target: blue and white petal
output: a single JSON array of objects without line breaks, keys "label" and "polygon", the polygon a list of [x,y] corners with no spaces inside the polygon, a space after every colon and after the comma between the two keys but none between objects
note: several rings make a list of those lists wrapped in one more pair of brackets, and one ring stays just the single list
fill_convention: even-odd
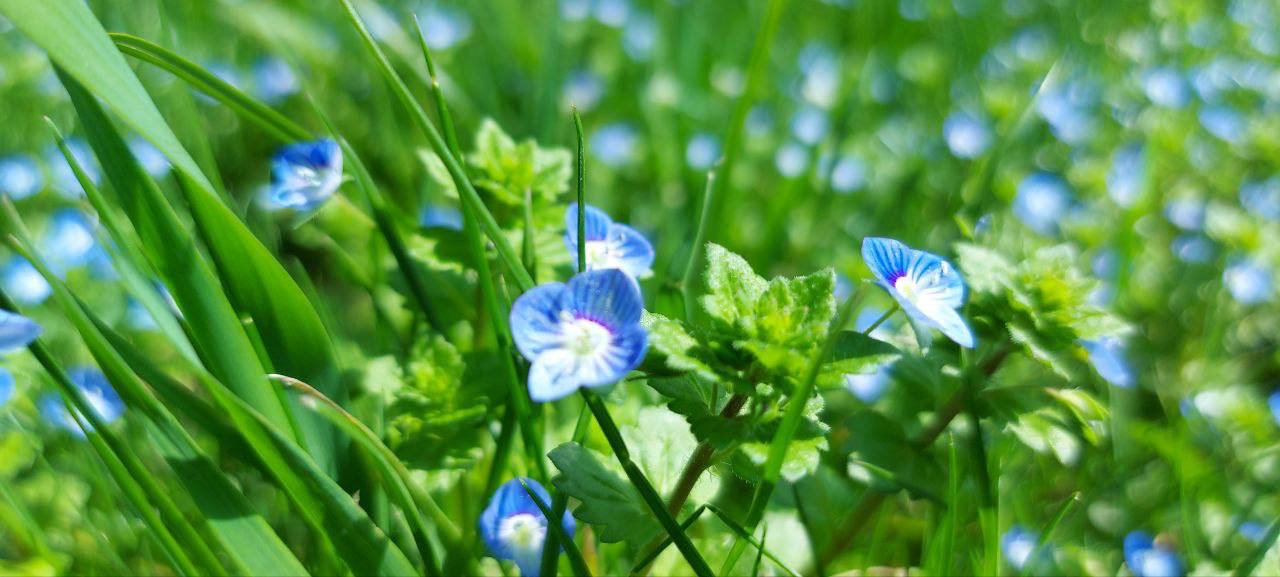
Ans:
[{"label": "blue and white petal", "polygon": [[15,380],[11,372],[4,367],[0,367],[0,408],[3,408],[13,396],[15,389]]},{"label": "blue and white petal", "polygon": [[316,210],[336,192],[342,180],[342,152],[337,143],[329,138],[315,141],[290,144],[280,149],[272,159],[272,174],[271,184],[262,201],[267,210],[288,210],[305,213]]},{"label": "blue and white petal", "polygon": [[4,354],[24,347],[37,338],[42,333],[42,327],[33,320],[21,315],[7,311],[0,310],[0,354]]},{"label": "blue and white petal", "polygon": [[652,267],[655,257],[654,249],[647,239],[640,233],[631,227],[615,223],[610,230],[605,249],[605,254],[593,258],[592,250],[588,249],[588,269],[607,268],[615,268],[621,270],[636,279],[646,278],[652,275]]},{"label": "blue and white petal", "polygon": [[[540,570],[540,562],[548,530],[548,521],[522,486],[521,481],[547,506],[551,501],[548,492],[536,481],[526,478],[517,478],[506,482],[497,489],[479,520],[480,534],[490,554],[497,559],[515,561],[523,577],[538,577]],[[577,525],[567,510],[560,522],[565,534],[573,535]]]},{"label": "blue and white petal", "polygon": [[531,360],[548,350],[559,346],[563,339],[561,324],[564,320],[564,296],[567,286],[562,283],[547,283],[538,286],[522,294],[513,304],[510,315],[510,325],[515,345],[522,355]]},{"label": "blue and white petal", "polygon": [[[101,372],[93,367],[77,367],[68,370],[68,377],[89,404],[95,414],[105,423],[112,423],[123,414],[125,407],[122,401]],[[52,425],[66,430],[80,437],[84,438],[84,432],[70,413],[60,397],[54,394],[47,394],[40,400],[40,413]]]},{"label": "blue and white petal", "polygon": [[866,238],[861,251],[865,261],[880,285],[900,304],[910,319],[922,345],[927,346],[931,342],[928,327],[937,328],[949,338],[966,348],[975,347],[975,341],[971,330],[958,310],[964,303],[966,291],[960,275],[950,263],[930,253],[913,249],[896,240],[881,238]]},{"label": "blue and white petal", "polygon": [[52,291],[51,287],[44,278],[32,264],[24,258],[19,256],[13,256],[0,273],[0,281],[3,285],[5,292],[21,305],[36,305],[42,303],[50,296]]},{"label": "blue and white petal", "polygon": [[[614,224],[611,218],[602,210],[588,204],[584,215],[585,237],[587,241],[602,241],[608,238],[610,229]],[[578,235],[578,228],[579,208],[577,203],[572,203],[566,212],[565,218],[566,228],[566,243],[572,253],[576,254]]]},{"label": "blue and white petal", "polygon": [[864,240],[862,247],[862,254],[865,262],[879,283],[887,289],[892,290],[893,286],[897,279],[905,274],[910,263],[912,249],[900,242],[893,239],[870,237]]},{"label": "blue and white petal", "polygon": [[54,213],[50,220],[50,227],[45,231],[41,241],[41,250],[47,257],[52,268],[60,274],[64,271],[87,264],[95,255],[96,240],[93,225],[83,213],[74,209],[61,209]]},{"label": "blue and white petal", "polygon": [[1117,338],[1105,338],[1094,341],[1084,341],[1082,344],[1088,353],[1089,359],[1095,369],[1104,380],[1118,387],[1128,388],[1133,386],[1136,377],[1125,356],[1126,350],[1125,344]]},{"label": "blue and white petal", "polygon": [[577,275],[568,282],[565,305],[575,316],[596,321],[612,331],[639,322],[643,308],[643,303],[637,287],[624,272],[616,269],[589,271]]}]

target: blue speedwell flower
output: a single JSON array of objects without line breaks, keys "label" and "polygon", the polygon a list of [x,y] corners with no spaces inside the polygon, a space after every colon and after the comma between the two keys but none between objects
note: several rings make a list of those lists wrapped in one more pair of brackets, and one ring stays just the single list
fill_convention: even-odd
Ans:
[{"label": "blue speedwell flower", "polygon": [[20,200],[28,197],[40,191],[43,186],[43,177],[37,164],[29,155],[17,154],[0,159],[0,194],[6,195],[15,200]]},{"label": "blue speedwell flower", "polygon": [[1162,545],[1156,544],[1148,533],[1141,531],[1132,531],[1125,537],[1123,547],[1126,564],[1135,577],[1179,577],[1184,574],[1181,561],[1175,552]]},{"label": "blue speedwell flower", "polygon": [[1277,425],[1280,425],[1280,391],[1274,391],[1268,398],[1268,403],[1273,419]]},{"label": "blue speedwell flower", "polygon": [[295,143],[282,147],[272,159],[271,184],[262,200],[266,209],[273,211],[290,211],[303,214],[315,211],[335,193],[342,180],[342,152],[337,143],[329,138],[315,141]]},{"label": "blue speedwell flower", "polygon": [[863,374],[853,373],[845,374],[843,378],[845,387],[854,395],[866,404],[873,404],[883,396],[891,382],[891,366],[886,364],[878,367],[874,372]]},{"label": "blue speedwell flower", "polygon": [[535,402],[546,402],[561,398],[580,388],[606,385],[616,382],[641,363],[647,349],[648,335],[639,323],[642,309],[642,300],[636,284],[626,273],[616,269],[586,271],[577,275],[567,283],[545,283],[521,295],[513,305],[510,316],[511,329],[517,349],[532,363],[528,379],[530,396]]},{"label": "blue speedwell flower", "polygon": [[1095,369],[1107,382],[1122,388],[1129,388],[1133,386],[1135,377],[1126,357],[1126,344],[1120,339],[1112,337],[1089,341],[1083,341],[1082,344],[1088,353],[1089,359]]},{"label": "blue speedwell flower", "polygon": [[11,372],[4,367],[0,367],[0,408],[3,408],[13,396],[15,388],[15,380]]},{"label": "blue speedwell flower", "polygon": [[[645,237],[631,227],[614,222],[605,212],[587,204],[585,215],[585,244],[587,260],[587,270],[619,269],[636,279],[645,278],[652,275],[652,267],[655,256],[653,247]],[[566,246],[575,259],[578,249],[578,204],[572,203],[566,213]]]},{"label": "blue speedwell flower", "polygon": [[60,209],[51,216],[49,227],[42,237],[40,245],[43,252],[47,257],[53,269],[60,273],[87,264],[95,258],[98,249],[94,231],[94,226],[86,215],[75,209]]},{"label": "blue speedwell flower", "polygon": [[5,354],[17,349],[24,347],[40,335],[42,331],[42,327],[34,321],[24,316],[0,309],[0,354]]},{"label": "blue speedwell flower", "polygon": [[[80,391],[95,413],[106,423],[114,422],[123,414],[125,406],[102,372],[93,367],[77,367],[68,370],[68,376],[71,381]],[[51,424],[83,438],[85,433],[76,422],[60,397],[54,394],[47,394],[41,399],[40,406],[41,415]]]},{"label": "blue speedwell flower", "polygon": [[[959,274],[950,263],[930,253],[913,249],[896,240],[881,238],[865,238],[862,247],[863,258],[881,286],[890,293],[919,328],[938,328],[949,338],[966,348],[974,348],[975,342],[972,332],[957,310],[964,304],[966,293],[965,286]],[[918,336],[926,345],[931,338],[927,330],[920,330]]]},{"label": "blue speedwell flower", "polygon": [[32,264],[21,256],[13,256],[0,271],[0,281],[6,293],[21,305],[36,305],[43,302],[51,295],[51,287],[44,278]]},{"label": "blue speedwell flower", "polygon": [[[537,577],[540,573],[540,562],[548,529],[547,519],[522,486],[521,480],[548,506],[551,501],[547,492],[536,480],[516,478],[506,482],[497,489],[479,520],[480,533],[490,554],[497,559],[514,561],[523,577]],[[573,517],[566,511],[561,522],[566,535],[573,535],[576,526]]]},{"label": "blue speedwell flower", "polygon": [[1047,172],[1037,172],[1025,178],[1019,183],[1013,205],[1013,211],[1018,218],[1031,229],[1043,235],[1053,235],[1057,233],[1060,221],[1070,210],[1073,202],[1071,191],[1065,180],[1058,176]]},{"label": "blue speedwell flower", "polygon": [[1014,525],[1003,535],[1000,541],[1001,551],[1005,558],[1015,570],[1022,571],[1031,560],[1039,544],[1039,536],[1019,525]]}]

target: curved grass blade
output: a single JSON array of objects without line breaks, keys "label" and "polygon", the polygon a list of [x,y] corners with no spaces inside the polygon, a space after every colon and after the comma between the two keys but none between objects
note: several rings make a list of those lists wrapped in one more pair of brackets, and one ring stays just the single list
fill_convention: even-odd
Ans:
[{"label": "curved grass blade", "polygon": [[728,516],[722,509],[714,505],[708,504],[707,508],[711,511],[728,527],[741,539],[745,540],[749,544],[757,548],[762,555],[767,558],[782,570],[793,577],[799,577],[798,573],[791,569],[783,562],[767,549],[763,544],[763,540],[757,541],[748,531],[748,530]]},{"label": "curved grass blade", "polygon": [[576,577],[590,577],[591,574],[580,551],[569,534],[565,532],[559,518],[553,516],[554,514],[548,504],[544,503],[540,496],[530,489],[522,478],[520,482],[522,487],[548,521],[548,526],[556,536],[555,543],[563,543],[564,550]]},{"label": "curved grass blade", "polygon": [[340,0],[350,21],[366,47],[377,63],[380,71],[391,87],[396,96],[420,130],[425,134],[433,150],[441,159],[456,184],[463,203],[469,206],[497,251],[520,290],[525,291],[534,287],[533,279],[521,263],[519,256],[513,249],[465,173],[459,160],[450,150],[448,145],[416,101],[405,83],[395,71],[388,59],[371,35],[350,0]]},{"label": "curved grass blade", "polygon": [[[654,547],[637,562],[627,574],[634,576],[639,575],[673,542],[668,535],[666,536]],[[687,531],[698,519],[706,510],[706,505],[700,505],[680,526],[682,530]]]},{"label": "curved grass blade", "polygon": [[208,96],[222,103],[282,141],[305,140],[311,138],[310,133],[286,117],[191,61],[159,45],[133,35],[113,32],[108,35],[120,52],[156,66],[172,74]]},{"label": "curved grass blade", "polygon": [[1280,536],[1280,520],[1276,520],[1269,528],[1267,532],[1250,554],[1233,573],[1234,577],[1249,577],[1261,562]]},{"label": "curved grass blade", "polygon": [[766,524],[762,530],[761,543],[757,548],[757,554],[752,567],[751,577],[758,577],[759,572],[766,549],[764,545],[767,541],[768,525]]}]

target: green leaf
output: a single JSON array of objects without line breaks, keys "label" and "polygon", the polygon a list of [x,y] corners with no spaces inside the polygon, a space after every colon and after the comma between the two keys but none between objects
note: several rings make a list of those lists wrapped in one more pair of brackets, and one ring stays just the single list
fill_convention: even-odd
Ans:
[{"label": "green leaf", "polygon": [[900,351],[892,345],[856,331],[842,331],[837,334],[832,354],[822,368],[818,378],[819,387],[844,387],[844,376],[852,374],[866,374],[874,372],[883,366],[894,363],[902,356]]},{"label": "green leaf", "polygon": [[[492,194],[495,199],[508,206],[518,206],[523,204],[526,189],[541,200],[554,202],[559,195],[567,191],[571,172],[571,156],[568,150],[559,148],[544,149],[531,139],[518,143],[503,131],[496,121],[485,118],[477,132],[474,151],[466,157],[474,176],[476,185]],[[424,152],[422,156],[429,174],[447,193],[457,196],[457,189],[441,158],[434,153]]]},{"label": "green leaf", "polygon": [[752,325],[740,346],[752,352],[764,367],[769,369],[799,376],[810,363],[812,355],[826,336],[836,308],[834,295],[835,273],[829,268],[813,274],[792,279],[776,278],[770,281],[766,290],[756,304]]},{"label": "green leaf", "polygon": [[443,457],[464,454],[478,443],[478,433],[487,412],[488,399],[476,394],[479,383],[464,381],[466,366],[460,353],[444,338],[437,335],[417,342],[406,365],[406,373],[398,378],[403,384],[391,393],[392,400],[387,409],[387,433],[391,445],[398,455],[418,467],[432,469],[441,467]]},{"label": "green leaf", "polygon": [[[688,426],[679,415],[661,407],[644,407],[638,412],[635,426],[622,426],[620,431],[636,462],[660,494],[669,494],[675,487],[682,473],[685,463],[693,453],[698,443]],[[719,486],[718,478],[704,475],[695,484],[690,497],[694,503],[705,502],[714,496]]]},{"label": "green leaf", "polygon": [[680,321],[644,311],[640,324],[648,331],[651,350],[656,351],[664,357],[666,365],[671,369],[682,372],[692,372],[702,379],[713,382],[718,381],[719,377],[704,358],[698,349],[702,346],[698,340],[688,333]]},{"label": "green leaf", "polygon": [[754,321],[757,302],[768,288],[768,282],[756,274],[743,258],[714,243],[707,243],[706,258],[708,262],[706,276],[709,293],[701,298],[704,307],[709,315],[725,324],[730,330],[747,331]]},{"label": "green leaf", "polygon": [[[820,416],[825,404],[822,396],[813,396],[808,398],[802,410],[800,422],[788,445],[780,467],[782,478],[794,482],[815,471],[819,463],[822,451],[828,450],[828,442],[825,436],[830,427],[821,420]],[[767,462],[772,442],[781,423],[774,421],[760,427],[754,434],[761,440],[742,444],[742,451],[755,466],[763,466]]]},{"label": "green leaf", "polygon": [[602,464],[602,458],[576,443],[565,443],[552,450],[548,455],[561,474],[552,479],[557,489],[580,501],[580,505],[573,511],[575,518],[598,527],[600,541],[607,543],[625,541],[637,548],[642,547],[661,530],[656,520],[632,485]]},{"label": "green leaf", "polygon": [[999,293],[1004,291],[1010,284],[1015,274],[1015,268],[1009,260],[999,253],[981,246],[967,243],[958,243],[955,247],[957,254],[959,266],[970,289],[975,292],[986,293]]}]

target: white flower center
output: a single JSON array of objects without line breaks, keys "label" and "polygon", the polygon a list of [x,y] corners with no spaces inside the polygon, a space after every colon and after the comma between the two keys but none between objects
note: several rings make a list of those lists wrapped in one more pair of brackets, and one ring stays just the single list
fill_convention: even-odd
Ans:
[{"label": "white flower center", "polygon": [[611,264],[611,248],[608,242],[603,240],[586,241],[585,249],[588,269],[610,268]]},{"label": "white flower center", "polygon": [[514,551],[533,552],[542,550],[547,528],[542,519],[532,514],[522,513],[505,518],[501,521],[498,530],[499,540],[504,543]]},{"label": "white flower center", "polygon": [[589,319],[574,317],[565,312],[562,319],[564,346],[577,357],[590,357],[598,355],[609,345],[612,339],[612,333],[601,324]]},{"label": "white flower center", "polygon": [[916,297],[917,283],[908,275],[903,275],[896,280],[893,287],[906,299],[910,301],[914,301]]},{"label": "white flower center", "polygon": [[300,165],[294,167],[294,174],[297,179],[306,186],[312,187],[321,185],[323,181],[322,177],[319,172],[309,167]]}]

